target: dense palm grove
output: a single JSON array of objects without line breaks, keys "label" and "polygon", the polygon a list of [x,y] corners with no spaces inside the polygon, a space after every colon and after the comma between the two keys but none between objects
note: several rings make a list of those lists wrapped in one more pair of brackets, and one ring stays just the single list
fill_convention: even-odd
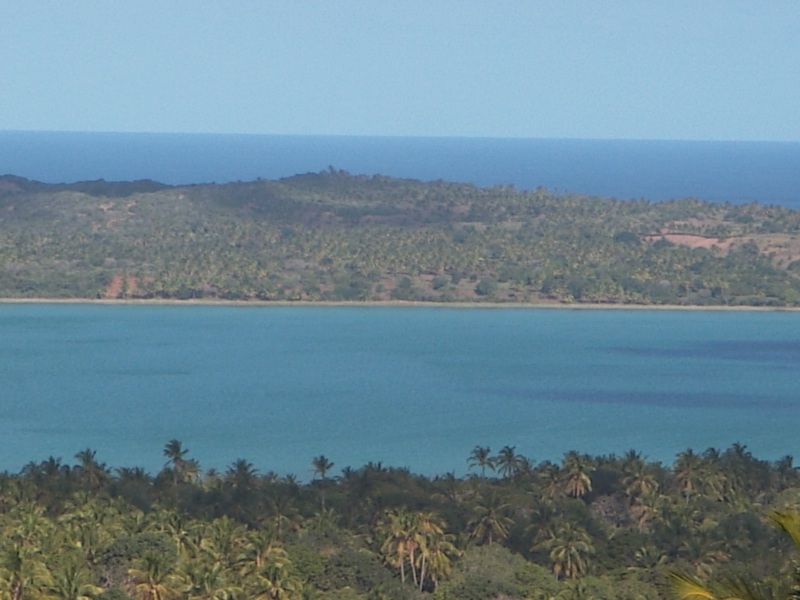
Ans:
[{"label": "dense palm grove", "polygon": [[0,177],[0,297],[321,301],[542,302],[795,306],[800,304],[800,212],[773,206],[716,204],[690,199],[667,202],[625,201],[505,187],[480,188],[464,184],[356,176],[332,170],[275,181],[170,187],[151,182],[87,182],[65,185],[48,185],[10,176]]},{"label": "dense palm grove", "polygon": [[772,520],[792,534],[793,508],[800,500],[800,479],[790,456],[775,462],[760,461],[738,443],[724,451],[681,452],[671,467],[648,461],[632,450],[622,456],[593,457],[569,451],[559,463],[536,463],[509,445],[495,452],[477,445],[467,459],[470,475],[428,477],[374,463],[339,469],[323,455],[310,460],[311,482],[259,471],[249,462],[239,459],[223,472],[203,471],[179,440],[171,440],[164,448],[165,466],[154,475],[137,467],[109,469],[88,449],[78,453],[72,465],[53,458],[28,464],[17,474],[4,473],[0,479],[0,594],[3,598],[202,599],[376,599],[380,598],[485,599],[648,599],[675,597],[702,589],[700,582],[757,591],[763,597],[786,598],[794,578],[792,546]]}]

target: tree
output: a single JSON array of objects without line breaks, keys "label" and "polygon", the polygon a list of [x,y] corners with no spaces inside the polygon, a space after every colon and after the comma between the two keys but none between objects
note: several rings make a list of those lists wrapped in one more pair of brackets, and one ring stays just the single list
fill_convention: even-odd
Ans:
[{"label": "tree", "polygon": [[485,479],[485,472],[487,468],[494,470],[495,468],[495,462],[491,455],[491,451],[489,447],[485,447],[477,445],[472,451],[468,460],[468,464],[469,468],[478,467],[481,469],[481,477]]},{"label": "tree", "polygon": [[239,586],[233,585],[229,582],[229,572],[219,563],[195,560],[187,563],[181,574],[181,578],[186,584],[184,592],[189,600],[231,600],[242,595],[242,590]]},{"label": "tree", "polygon": [[171,470],[174,487],[180,482],[184,482],[192,480],[199,474],[199,467],[195,460],[187,460],[188,449],[185,449],[180,441],[176,439],[171,439],[165,446],[163,453],[167,460],[165,464],[165,469]]},{"label": "tree", "polygon": [[256,498],[255,492],[258,480],[256,468],[248,461],[244,459],[238,459],[229,466],[225,473],[224,489],[231,493],[229,498],[233,515],[240,520],[247,522],[252,520],[253,505]]},{"label": "tree", "polygon": [[323,455],[321,455],[312,459],[312,468],[315,475],[319,475],[321,479],[320,489],[321,491],[321,507],[324,512],[325,508],[325,497],[326,477],[329,470],[334,466],[333,462]]},{"label": "tree", "polygon": [[323,455],[321,455],[312,459],[312,468],[315,475],[319,475],[322,480],[325,480],[327,473],[334,465],[328,458]]},{"label": "tree", "polygon": [[573,579],[584,575],[588,568],[589,557],[594,554],[594,548],[591,542],[591,538],[585,529],[571,522],[567,521],[561,523],[556,530],[555,535],[541,544],[544,548],[548,550],[553,572],[557,579]]},{"label": "tree", "polygon": [[[436,543],[438,550],[443,552],[444,538],[444,533],[440,519],[431,512],[416,512],[414,537],[419,553],[417,564],[419,575],[417,583],[420,591],[422,591],[428,574],[429,563],[431,558],[431,549]],[[414,561],[413,556],[412,552],[412,561]]]},{"label": "tree", "polygon": [[557,464],[547,461],[540,466],[537,475],[537,479],[542,490],[542,494],[545,498],[554,499],[564,494],[561,469]]},{"label": "tree", "polygon": [[267,523],[274,528],[278,539],[282,539],[286,528],[297,529],[302,521],[296,504],[295,497],[289,492],[285,490],[280,490],[266,499],[267,517]]},{"label": "tree", "polygon": [[509,528],[513,521],[507,514],[509,504],[502,502],[496,494],[493,492],[482,500],[475,508],[475,515],[468,525],[471,537],[482,543],[487,543],[491,546],[495,540],[502,541],[507,537]]},{"label": "tree", "polygon": [[237,558],[237,563],[240,568],[240,572],[245,575],[258,573],[262,568],[271,563],[278,563],[282,566],[288,564],[289,561],[285,550],[269,530],[262,529],[247,533],[242,549]]},{"label": "tree", "polygon": [[168,600],[179,597],[182,584],[181,580],[174,572],[174,561],[164,554],[152,551],[148,551],[139,559],[135,563],[135,567],[129,569],[129,574],[132,580],[137,600]]},{"label": "tree", "polygon": [[[773,600],[775,596],[771,587],[762,582],[752,581],[748,578],[743,576],[724,577],[716,581],[705,582],[694,576],[673,572],[670,575],[673,595],[680,600]],[[768,514],[769,520],[789,537],[794,545],[795,549],[800,549],[800,511],[773,511]],[[791,594],[787,597],[793,600],[800,597],[800,569],[795,565],[793,583]]]},{"label": "tree", "polygon": [[385,536],[381,549],[385,561],[392,566],[399,568],[403,584],[406,578],[406,563],[410,561],[414,570],[413,561],[409,558],[416,543],[414,539],[416,523],[413,515],[403,508],[385,512],[385,519],[381,528]]},{"label": "tree", "polygon": [[35,587],[46,581],[48,574],[44,564],[42,555],[38,548],[27,545],[17,538],[6,542],[0,550],[0,578],[4,583],[9,600],[21,600],[26,597],[28,588]]},{"label": "tree", "polygon": [[691,497],[701,488],[704,474],[702,458],[694,453],[690,448],[685,451],[677,455],[677,459],[673,467],[678,489],[688,505]]},{"label": "tree", "polygon": [[509,478],[518,474],[520,468],[519,457],[515,451],[515,447],[506,445],[499,452],[494,461],[498,471],[504,478]]},{"label": "tree", "polygon": [[592,485],[591,474],[595,469],[590,458],[575,451],[566,452],[563,462],[562,470],[565,493],[578,499],[592,490]]},{"label": "tree", "polygon": [[73,554],[64,554],[53,565],[48,566],[49,574],[45,588],[50,597],[62,600],[89,600],[100,593],[102,589],[96,583],[85,561],[82,556]]},{"label": "tree", "polygon": [[80,463],[79,467],[83,477],[90,489],[99,490],[107,481],[109,477],[109,473],[105,465],[96,461],[96,451],[87,448],[75,454],[75,457]]},{"label": "tree", "polygon": [[252,591],[254,600],[289,600],[298,597],[297,592],[299,592],[301,585],[295,578],[291,576],[284,564],[275,562],[268,565],[262,569],[251,584]]},{"label": "tree", "polygon": [[238,459],[230,465],[226,471],[225,476],[226,481],[237,491],[245,494],[251,492],[256,482],[258,471],[252,463],[244,459]]},{"label": "tree", "polygon": [[641,460],[636,460],[623,467],[624,476],[622,481],[626,494],[633,500],[651,495],[657,491],[659,486],[650,466]]},{"label": "tree", "polygon": [[244,542],[244,536],[245,530],[243,525],[226,515],[215,519],[206,527],[202,548],[215,561],[227,567],[231,566],[236,562]]}]

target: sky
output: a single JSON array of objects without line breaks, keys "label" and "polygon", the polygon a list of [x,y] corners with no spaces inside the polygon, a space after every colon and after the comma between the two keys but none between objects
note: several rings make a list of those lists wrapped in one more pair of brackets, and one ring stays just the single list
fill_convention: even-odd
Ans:
[{"label": "sky", "polygon": [[191,0],[49,0],[4,0],[0,5],[0,130],[22,130],[488,137],[800,141],[800,3],[796,0],[743,1],[735,0],[501,0],[285,0],[219,1]]}]

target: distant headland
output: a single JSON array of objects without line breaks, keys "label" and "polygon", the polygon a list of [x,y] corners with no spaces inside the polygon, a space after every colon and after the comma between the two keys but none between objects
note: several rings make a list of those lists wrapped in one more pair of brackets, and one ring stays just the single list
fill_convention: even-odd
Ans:
[{"label": "distant headland", "polygon": [[0,228],[6,241],[0,248],[0,297],[7,299],[58,299],[180,301],[444,303],[456,304],[726,307],[794,307],[800,305],[800,213],[784,207],[754,204],[732,205],[689,199],[661,202],[620,200],[502,186],[482,187],[469,184],[357,175],[333,169],[276,180],[173,186],[148,180],[116,182],[102,180],[52,185],[10,175],[0,177]]}]

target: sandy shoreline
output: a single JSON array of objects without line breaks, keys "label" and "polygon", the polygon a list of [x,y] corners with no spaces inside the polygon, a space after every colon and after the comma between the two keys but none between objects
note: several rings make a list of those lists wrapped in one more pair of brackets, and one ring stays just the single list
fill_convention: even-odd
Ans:
[{"label": "sandy shoreline", "polygon": [[504,309],[588,310],[636,310],[669,311],[782,312],[800,312],[800,307],[725,306],[677,305],[614,304],[600,303],[529,303],[497,302],[447,302],[377,301],[351,302],[319,301],[278,301],[214,300],[132,299],[42,298],[0,298],[0,304],[75,304],[98,305],[140,305],[163,306],[220,306],[263,307],[361,307],[365,308],[386,307],[413,308]]}]

